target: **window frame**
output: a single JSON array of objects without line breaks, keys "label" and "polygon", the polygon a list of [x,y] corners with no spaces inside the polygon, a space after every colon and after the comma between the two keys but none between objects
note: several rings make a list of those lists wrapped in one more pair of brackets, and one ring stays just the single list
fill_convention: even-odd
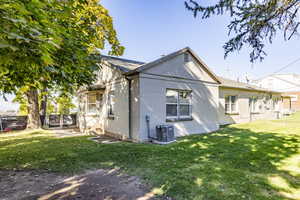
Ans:
[{"label": "window frame", "polygon": [[[165,94],[166,100],[165,104],[166,112],[166,120],[169,121],[181,121],[192,120],[192,90],[188,90],[178,89],[167,88]],[[176,103],[167,102],[167,93],[168,91],[172,91],[176,92]],[[176,111],[177,115],[175,116],[168,116],[167,111],[167,105],[176,105]],[[180,92],[187,92],[189,96],[190,95],[188,99],[188,103],[181,103],[180,100]],[[188,105],[189,109],[189,115],[181,115],[180,112],[180,106],[183,105]]]},{"label": "window frame", "polygon": [[[100,105],[101,103],[100,96],[101,94],[97,92],[88,92],[87,94],[86,92],[85,99],[86,97],[85,104],[85,113],[88,115],[95,115],[99,114]],[[89,96],[93,96],[91,95],[95,96],[95,102],[91,103],[90,104],[89,97]],[[96,109],[94,112],[91,112],[89,106],[90,105],[95,105]]]},{"label": "window frame", "polygon": [[259,100],[258,96],[253,96],[249,98],[250,103],[249,101],[250,109],[250,113],[260,113],[261,111],[259,104]]},{"label": "window frame", "polygon": [[[224,101],[225,99],[224,106],[225,106],[224,109],[226,114],[237,114],[239,113],[238,104],[238,97],[239,99],[238,95],[226,95]],[[229,109],[229,111],[226,110],[226,103],[227,105],[226,101],[227,97],[229,100],[229,105],[228,103]],[[235,97],[235,101],[233,104],[232,100],[232,97]],[[232,110],[232,108],[235,103],[235,110]]]},{"label": "window frame", "polygon": [[264,98],[264,102],[263,100],[265,110],[267,111],[271,110],[272,104],[272,95],[268,95],[270,94],[266,95]]},{"label": "window frame", "polygon": [[[107,97],[107,114],[108,118],[113,119],[114,119],[115,115],[115,92],[116,91],[112,90],[108,92]],[[113,101],[111,101],[112,99],[112,95],[113,97]],[[112,109],[112,113],[110,112]]]}]

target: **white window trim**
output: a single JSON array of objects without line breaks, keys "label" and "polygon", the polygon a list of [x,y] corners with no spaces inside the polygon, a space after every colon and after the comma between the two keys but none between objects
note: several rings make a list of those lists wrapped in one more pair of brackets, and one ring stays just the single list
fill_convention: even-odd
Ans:
[{"label": "white window trim", "polygon": [[[229,97],[229,112],[228,110],[227,112],[225,108],[225,113],[228,114],[238,114],[239,112],[238,99],[239,99],[238,95],[226,95],[224,101],[225,99],[224,105],[225,105],[224,109],[226,106],[226,98]],[[237,99],[235,101],[236,109],[234,112],[232,109],[232,105],[231,98],[234,97]]]},{"label": "white window trim", "polygon": [[[180,103],[179,100],[179,93],[180,91],[187,92],[189,92],[191,96],[192,94],[192,92],[191,90],[175,89],[168,88],[167,87],[165,95],[166,93],[167,95],[167,91],[170,90],[176,91],[177,95],[177,103],[170,103],[166,102],[166,108],[168,104],[169,105],[176,105],[177,112],[177,116],[167,116],[167,112],[166,115],[166,119],[173,120],[177,120],[192,119],[192,96],[189,99],[189,103]],[[180,105],[188,105],[189,107],[189,115],[180,115]]]},{"label": "white window trim", "polygon": [[[85,99],[85,107],[86,115],[95,115],[99,114],[99,106],[101,102],[98,101],[97,97],[98,93],[96,92],[88,92],[87,94],[86,92]],[[94,95],[96,96],[96,100],[95,103],[89,103],[89,100],[88,99],[89,95]],[[91,104],[95,104],[96,107],[96,111],[94,112],[90,112],[89,109],[89,105]]]}]

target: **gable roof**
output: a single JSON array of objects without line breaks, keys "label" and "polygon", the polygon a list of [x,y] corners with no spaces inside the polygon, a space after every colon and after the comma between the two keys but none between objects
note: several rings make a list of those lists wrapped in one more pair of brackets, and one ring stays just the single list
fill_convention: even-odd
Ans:
[{"label": "gable roof", "polygon": [[234,88],[248,90],[260,91],[265,92],[280,93],[280,92],[269,90],[265,88],[258,87],[258,86],[246,83],[236,81],[219,76],[220,77],[218,77],[221,82],[221,87],[230,88]]},{"label": "gable roof", "polygon": [[195,59],[203,68],[217,83],[221,83],[217,76],[212,72],[209,68],[198,56],[193,50],[188,47],[187,47],[157,59],[151,62],[147,63],[125,59],[109,56],[102,56],[103,60],[107,61],[108,62],[120,70],[126,74],[124,75],[132,75],[137,73],[142,72],[161,63],[171,59],[183,53],[189,52]]},{"label": "gable roof", "polygon": [[212,72],[209,68],[199,57],[191,48],[187,47],[184,48],[179,50],[175,52],[169,54],[153,61],[145,64],[136,69],[131,71],[126,74],[129,75],[140,72],[144,71],[157,65],[161,63],[171,59],[183,53],[189,52],[195,59],[204,69],[216,82],[220,83],[217,76]]}]

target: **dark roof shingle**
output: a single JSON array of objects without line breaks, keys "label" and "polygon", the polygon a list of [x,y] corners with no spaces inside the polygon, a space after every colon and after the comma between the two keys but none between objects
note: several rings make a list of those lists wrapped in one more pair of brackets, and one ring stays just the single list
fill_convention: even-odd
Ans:
[{"label": "dark roof shingle", "polygon": [[132,70],[134,70],[138,68],[144,64],[146,63],[142,62],[131,60],[115,57],[109,56],[105,56],[103,55],[101,56],[102,60],[103,60],[108,62],[119,69],[124,72],[128,72]]}]

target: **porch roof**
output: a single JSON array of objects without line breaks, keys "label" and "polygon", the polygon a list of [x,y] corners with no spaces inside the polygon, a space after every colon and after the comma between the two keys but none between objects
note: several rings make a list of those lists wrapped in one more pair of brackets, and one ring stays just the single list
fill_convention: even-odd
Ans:
[{"label": "porch roof", "polygon": [[101,58],[105,61],[109,62],[112,65],[120,70],[125,73],[138,68],[144,64],[146,63],[142,62],[126,59],[110,56],[101,55]]},{"label": "porch roof", "polygon": [[78,92],[78,94],[83,93],[81,92],[94,91],[103,91],[105,90],[105,86],[101,84],[102,85],[98,84],[97,85],[93,85],[81,88]]},{"label": "porch roof", "polygon": [[96,85],[92,85],[87,87],[88,92],[89,91],[93,91],[98,90],[96,91],[100,90],[104,91],[106,87],[104,87],[106,86],[102,84],[98,84]]}]

